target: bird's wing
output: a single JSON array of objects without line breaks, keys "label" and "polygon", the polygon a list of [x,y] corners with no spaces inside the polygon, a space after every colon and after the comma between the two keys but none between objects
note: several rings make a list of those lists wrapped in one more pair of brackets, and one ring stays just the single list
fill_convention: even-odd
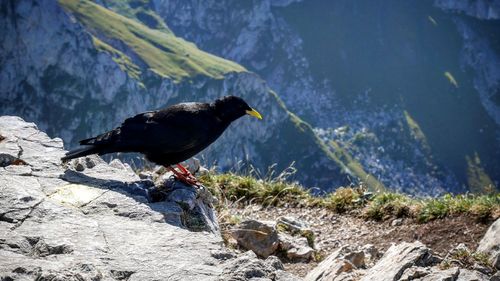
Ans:
[{"label": "bird's wing", "polygon": [[149,111],[137,115],[133,117],[128,118],[118,127],[112,130],[94,137],[86,139],[79,141],[80,145],[88,145],[101,146],[117,145],[120,141],[123,135],[123,131],[124,127],[126,134],[130,141],[134,141],[134,135],[140,134],[144,129],[145,131],[148,122],[156,112],[154,111]]},{"label": "bird's wing", "polygon": [[117,128],[93,138],[82,140],[79,144],[86,145],[93,145],[102,147],[106,147],[109,151],[133,151],[137,152],[156,151],[163,153],[179,152],[191,149],[204,144],[209,141],[211,126],[214,117],[207,114],[207,110],[202,110],[191,105],[188,107],[184,106],[172,106],[163,110],[146,112],[137,115],[127,119]]},{"label": "bird's wing", "polygon": [[171,110],[165,111],[157,111],[144,113],[128,119],[118,128],[119,130],[116,140],[116,144],[125,150],[140,151],[156,151],[164,153],[179,152],[191,149],[199,146],[203,144],[208,140],[207,137],[211,135],[209,132],[211,128],[210,116],[203,111],[189,110]]}]

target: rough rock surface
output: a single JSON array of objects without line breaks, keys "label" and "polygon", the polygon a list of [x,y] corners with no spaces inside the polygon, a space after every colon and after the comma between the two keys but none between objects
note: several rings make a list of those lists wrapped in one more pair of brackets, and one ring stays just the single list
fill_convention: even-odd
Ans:
[{"label": "rough rock surface", "polygon": [[300,279],[285,271],[282,263],[276,256],[270,256],[264,260],[257,259],[257,257],[254,252],[249,251],[228,263],[224,270],[221,280],[235,281],[239,280],[272,281],[291,281],[300,280]]},{"label": "rough rock surface", "polygon": [[285,252],[288,259],[292,261],[307,261],[312,258],[315,251],[309,245],[307,238],[303,237],[296,237],[283,233],[279,233],[278,237],[279,243],[279,250]]},{"label": "rough rock surface", "polygon": [[274,222],[265,222],[254,220],[247,220],[240,223],[236,229],[232,230],[231,234],[234,239],[244,248],[252,251],[259,256],[266,258],[275,252],[278,248],[279,244],[278,237],[278,233]]},{"label": "rough rock surface", "polygon": [[[470,270],[464,269],[460,269],[459,275],[457,277],[456,281],[486,281],[490,279],[485,275],[477,271]],[[432,279],[427,279],[430,280]]]},{"label": "rough rock surface", "polygon": [[480,242],[477,251],[486,253],[490,256],[493,266],[500,270],[500,219],[497,219],[490,227]]},{"label": "rough rock surface", "polygon": [[[2,116],[0,120],[0,154],[3,160],[0,169],[0,280],[217,280],[235,266],[235,256],[224,252],[217,222],[210,204],[211,196],[207,191],[194,189],[175,182],[167,183],[160,189],[154,187],[152,181],[140,179],[127,165],[116,160],[108,164],[98,157],[81,158],[63,166],[59,159],[64,154],[63,143],[59,138],[51,139],[32,123],[27,123],[18,117]],[[263,263],[254,257],[248,257],[248,264],[238,265],[239,271],[264,270],[267,276],[289,276],[272,263]],[[244,275],[239,280],[249,280],[251,275]]]},{"label": "rough rock surface", "polygon": [[307,281],[315,281],[354,280],[353,278],[359,279],[354,271],[355,270],[364,266],[365,262],[365,255],[363,251],[358,251],[345,246],[332,253],[304,278]]},{"label": "rough rock surface", "polygon": [[415,265],[424,266],[435,264],[436,260],[432,255],[431,250],[418,241],[413,243],[407,243],[405,242],[398,245],[395,245],[388,249],[388,250],[376,265],[369,269],[367,273],[361,280],[399,280],[403,274],[405,270]]}]

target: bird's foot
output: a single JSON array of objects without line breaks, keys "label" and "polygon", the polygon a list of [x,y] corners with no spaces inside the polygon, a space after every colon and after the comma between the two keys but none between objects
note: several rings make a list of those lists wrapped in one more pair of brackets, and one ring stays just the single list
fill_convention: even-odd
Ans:
[{"label": "bird's foot", "polygon": [[196,177],[191,174],[187,169],[180,164],[177,164],[177,166],[178,170],[170,166],[166,168],[171,171],[176,179],[188,185],[199,187],[201,184],[196,178]]}]

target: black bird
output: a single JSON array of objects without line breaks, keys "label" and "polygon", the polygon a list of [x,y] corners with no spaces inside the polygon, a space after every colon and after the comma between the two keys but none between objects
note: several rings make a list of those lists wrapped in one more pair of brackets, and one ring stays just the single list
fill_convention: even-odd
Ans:
[{"label": "black bird", "polygon": [[[262,119],[261,115],[241,98],[234,96],[227,96],[210,103],[197,103],[193,102],[176,104],[157,111],[148,111],[127,119],[118,127],[110,131],[91,138],[80,140],[80,145],[86,146],[71,151],[61,158],[64,163],[71,159],[93,154],[101,155],[118,152],[136,152],[144,154],[149,161],[162,165],[174,173],[177,178],[185,183],[198,185],[197,180],[179,163],[188,159],[200,152],[217,139],[231,123],[246,114]],[[172,167],[175,163],[180,171]]]}]

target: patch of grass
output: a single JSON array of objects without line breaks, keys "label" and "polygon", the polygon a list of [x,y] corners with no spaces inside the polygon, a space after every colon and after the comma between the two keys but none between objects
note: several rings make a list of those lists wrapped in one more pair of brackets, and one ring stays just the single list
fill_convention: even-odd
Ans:
[{"label": "patch of grass", "polygon": [[265,206],[281,206],[285,204],[292,204],[296,206],[305,204],[309,205],[314,199],[312,195],[297,183],[289,183],[283,180],[275,179],[258,179],[250,175],[237,175],[233,173],[219,174],[210,174],[202,175],[199,179],[205,185],[211,188],[211,192],[217,197],[226,199],[230,201],[245,204],[253,203],[257,204],[261,204]]},{"label": "patch of grass", "polygon": [[107,8],[112,10],[117,13],[122,15],[128,18],[131,18],[153,29],[158,29],[168,33],[173,33],[164,22],[163,19],[152,10],[151,9],[152,4],[150,0],[101,0],[101,3]]},{"label": "patch of grass", "polygon": [[333,156],[337,163],[347,171],[347,173],[357,178],[371,190],[377,192],[381,192],[387,189],[379,180],[372,175],[368,173],[363,169],[362,165],[349,154],[346,149],[342,148],[339,143],[332,140],[329,143]]},{"label": "patch of grass", "polygon": [[246,206],[250,204],[260,204],[266,207],[271,206],[308,207],[326,208],[337,213],[343,213],[355,210],[363,217],[370,220],[385,220],[404,217],[413,219],[418,222],[423,223],[437,219],[441,219],[449,216],[466,215],[478,220],[487,221],[500,217],[500,193],[484,195],[452,195],[448,194],[437,198],[425,198],[415,199],[403,194],[391,192],[381,192],[371,196],[366,189],[361,187],[351,188],[342,187],[331,193],[324,196],[314,196],[304,187],[296,183],[287,182],[286,177],[280,176],[281,174],[274,178],[268,177],[260,180],[251,174],[245,175],[239,175],[234,173],[216,174],[212,172],[198,178],[204,185],[210,188],[213,194],[226,204],[236,204],[240,206]]},{"label": "patch of grass", "polygon": [[113,60],[119,65],[121,69],[125,72],[131,77],[139,81],[140,81],[140,77],[141,73],[140,67],[133,63],[131,58],[126,55],[122,52],[114,48],[110,45],[102,41],[98,37],[92,36],[93,43],[97,50],[100,51],[105,52],[111,55]]},{"label": "patch of grass", "polygon": [[426,153],[430,154],[430,147],[428,143],[427,139],[421,128],[414,118],[405,110],[404,113],[405,119],[411,135],[422,147],[426,152]]},{"label": "patch of grass", "polygon": [[479,220],[488,220],[496,217],[500,209],[500,194],[482,195],[474,195],[470,194],[464,195],[459,195],[453,196],[448,194],[438,198],[422,200],[418,203],[421,207],[419,211],[416,215],[416,218],[421,222],[426,222],[432,220],[446,217],[452,215],[467,214],[472,216]]},{"label": "patch of grass", "polygon": [[243,67],[231,61],[223,59],[200,50],[194,44],[177,37],[173,33],[158,29],[153,29],[141,23],[118,14],[101,6],[86,0],[59,0],[60,4],[77,18],[95,37],[99,37],[101,41],[116,40],[125,44],[154,72],[161,76],[170,78],[176,82],[179,82],[186,78],[203,75],[217,79],[221,79],[227,72],[238,72],[247,71]]},{"label": "patch of grass", "polygon": [[411,214],[410,210],[413,203],[413,200],[406,196],[398,193],[383,192],[374,196],[370,203],[368,205],[364,212],[364,216],[367,218],[377,220],[383,220],[396,217],[397,218],[410,216]]},{"label": "patch of grass", "polygon": [[323,200],[323,204],[326,208],[331,209],[338,213],[343,213],[350,210],[357,208],[362,207],[364,203],[361,199],[363,194],[363,190],[359,188],[347,188],[341,187],[334,192],[329,194]]},{"label": "patch of grass", "polygon": [[495,192],[496,188],[495,184],[493,182],[482,166],[480,158],[477,152],[476,152],[473,157],[466,156],[467,168],[467,180],[471,191],[475,193],[480,193],[485,194]]},{"label": "patch of grass", "polygon": [[489,260],[489,256],[487,254],[479,252],[471,252],[466,249],[457,249],[440,264],[441,269],[447,269],[457,265],[462,268],[473,269],[478,265],[482,267],[486,267],[493,272],[494,270]]}]

